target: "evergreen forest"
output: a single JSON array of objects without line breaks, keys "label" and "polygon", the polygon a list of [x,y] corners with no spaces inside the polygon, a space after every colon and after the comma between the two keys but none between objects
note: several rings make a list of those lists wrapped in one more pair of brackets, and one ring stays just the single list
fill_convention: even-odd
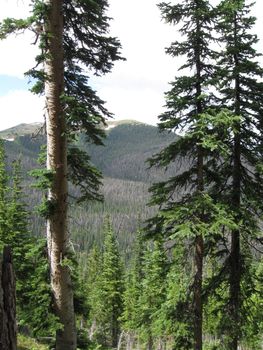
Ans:
[{"label": "evergreen forest", "polygon": [[[24,74],[33,82],[31,93],[45,97],[45,124],[22,124],[0,133],[0,350],[88,350],[263,350],[263,126],[263,68],[260,64],[261,53],[256,50],[258,38],[255,32],[256,18],[252,16],[253,2],[249,0],[191,0],[164,1],[158,4],[160,18],[175,32],[175,40],[166,49],[166,53],[183,64],[169,83],[169,89],[165,94],[165,107],[157,127],[132,120],[112,121],[113,116],[92,85],[92,76],[103,76],[111,71],[115,62],[124,61],[120,40],[110,35],[109,0],[31,0],[31,14],[25,19],[6,18],[0,24],[0,40],[29,31],[34,34],[38,53],[35,66]],[[15,273],[15,317],[6,306],[4,262],[6,248],[12,252],[9,261]]]}]

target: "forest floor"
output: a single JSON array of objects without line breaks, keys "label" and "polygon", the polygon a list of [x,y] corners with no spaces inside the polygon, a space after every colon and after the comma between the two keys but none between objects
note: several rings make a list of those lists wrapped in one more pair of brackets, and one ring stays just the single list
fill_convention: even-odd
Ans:
[{"label": "forest floor", "polygon": [[18,350],[47,350],[50,348],[46,345],[38,343],[35,339],[30,338],[23,335],[18,335]]}]

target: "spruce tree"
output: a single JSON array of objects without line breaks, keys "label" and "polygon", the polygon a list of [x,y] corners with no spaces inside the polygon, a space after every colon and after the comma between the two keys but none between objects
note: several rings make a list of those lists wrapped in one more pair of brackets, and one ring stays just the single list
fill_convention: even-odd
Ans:
[{"label": "spruce tree", "polygon": [[123,266],[121,261],[115,236],[110,222],[108,217],[105,227],[105,236],[102,267],[101,284],[101,295],[102,315],[101,322],[104,332],[106,343],[116,349],[118,342],[118,338],[120,334],[120,319],[123,309],[123,291],[124,287],[123,274]]},{"label": "spruce tree", "polygon": [[219,103],[222,108],[226,107],[234,114],[239,117],[234,124],[233,135],[230,140],[229,147],[231,154],[224,167],[225,181],[226,186],[217,193],[218,197],[222,194],[220,200],[230,204],[230,210],[234,213],[236,226],[231,232],[230,239],[229,270],[229,321],[227,327],[228,339],[228,349],[236,350],[241,336],[242,325],[245,321],[247,312],[243,310],[244,300],[250,298],[245,293],[245,276],[252,269],[246,265],[246,256],[250,255],[250,247],[247,242],[253,243],[260,231],[258,224],[258,217],[262,215],[262,173],[260,169],[262,161],[262,114],[263,108],[262,99],[263,85],[260,81],[263,71],[256,59],[259,55],[254,47],[258,40],[256,36],[251,31],[255,23],[255,18],[250,15],[250,10],[252,5],[249,1],[239,0],[230,1],[226,0],[221,2],[217,9],[219,18],[217,28],[223,47],[218,58],[218,80],[217,89],[219,93]]},{"label": "spruce tree", "polygon": [[[192,278],[186,292],[189,305],[193,305],[192,312],[188,313],[193,335],[192,345],[195,350],[202,350],[202,314],[203,304],[202,300],[203,270],[205,254],[205,241],[213,241],[212,236],[218,234],[220,224],[226,211],[220,204],[218,205],[210,195],[209,189],[216,176],[214,169],[213,160],[223,158],[225,150],[224,141],[232,127],[233,119],[226,111],[221,111],[218,117],[213,90],[215,69],[214,64],[216,55],[210,44],[214,43],[213,26],[214,12],[207,0],[194,0],[190,1],[184,1],[174,5],[163,3],[159,5],[164,20],[172,24],[180,25],[179,31],[183,38],[182,42],[173,42],[166,52],[174,57],[183,56],[186,60],[180,70],[185,70],[186,74],[175,78],[171,85],[171,90],[166,93],[166,103],[167,111],[160,116],[159,130],[167,130],[173,132],[179,132],[183,135],[150,160],[151,165],[167,167],[176,159],[181,161],[181,169],[177,169],[177,174],[166,181],[154,185],[151,189],[153,195],[151,204],[157,204],[160,208],[158,215],[149,222],[149,228],[150,234],[162,234],[167,238],[185,242],[191,252],[188,256],[193,256],[193,265]],[[191,261],[187,262],[192,265]]]},{"label": "spruce tree", "polygon": [[4,148],[4,144],[2,140],[0,140],[0,248],[2,252],[3,247],[6,243],[5,241],[6,237],[8,234],[8,211],[6,210],[7,206],[8,184],[8,178],[6,168],[6,160]]},{"label": "spruce tree", "polygon": [[134,246],[134,252],[128,270],[126,271],[125,288],[123,296],[123,313],[121,318],[122,322],[122,327],[126,333],[127,350],[132,350],[135,341],[139,342],[140,315],[141,313],[140,303],[139,301],[143,291],[142,289],[143,271],[143,257],[144,253],[142,232],[138,230],[135,241]]},{"label": "spruce tree", "polygon": [[166,291],[166,284],[165,282],[166,278],[167,260],[162,241],[155,241],[152,248],[149,246],[144,255],[143,264],[143,277],[141,290],[141,294],[139,298],[140,316],[140,325],[139,329],[141,334],[147,345],[146,344],[148,350],[154,349],[157,341],[162,343],[162,338],[165,331],[164,326],[159,319],[159,311],[164,300]]},{"label": "spruce tree", "polygon": [[115,236],[109,218],[107,218],[105,225],[105,235],[102,254],[96,247],[90,252],[88,261],[87,270],[89,276],[87,276],[87,291],[88,303],[90,307],[89,315],[90,331],[90,339],[104,346],[117,348],[118,340],[120,333],[120,319],[123,309],[123,293],[124,289],[123,266],[120,256]]},{"label": "spruce tree", "polygon": [[52,309],[53,303],[52,293],[50,283],[50,272],[48,260],[47,245],[46,240],[42,239],[40,240],[35,237],[31,237],[31,245],[26,253],[23,264],[28,266],[24,279],[20,282],[21,286],[18,296],[18,323],[22,330],[30,331],[31,334],[35,337],[54,337],[54,333],[61,325],[57,316],[55,316]]},{"label": "spruce tree", "polygon": [[20,293],[27,276],[28,262],[25,255],[32,246],[32,240],[27,226],[28,224],[28,214],[26,210],[26,205],[23,198],[25,197],[21,183],[22,181],[20,161],[13,161],[11,168],[11,174],[7,172],[7,160],[5,156],[4,144],[1,140],[0,149],[0,188],[1,186],[0,195],[1,198],[0,203],[0,241],[1,245],[9,246],[12,251],[13,260],[17,281],[16,285],[18,298],[20,297]]},{"label": "spruce tree", "polygon": [[90,164],[88,155],[73,144],[78,132],[83,132],[88,140],[98,144],[102,143],[103,132],[101,126],[105,121],[105,117],[110,115],[104,106],[104,102],[100,99],[88,84],[89,79],[84,68],[98,75],[106,73],[111,69],[114,61],[120,59],[119,52],[120,45],[118,41],[108,35],[109,19],[105,14],[108,4],[106,0],[96,2],[87,0],[78,0],[73,3],[69,0],[34,0],[32,4],[32,14],[27,19],[17,20],[9,18],[3,21],[0,30],[0,37],[5,38],[8,34],[27,29],[32,29],[36,34],[36,40],[39,44],[40,52],[36,59],[37,67],[27,73],[37,81],[32,90],[36,93],[44,93],[46,100],[47,161],[47,171],[43,173],[47,187],[48,195],[45,204],[45,216],[47,220],[47,233],[51,279],[51,283],[54,299],[54,310],[64,328],[57,330],[56,349],[71,350],[76,349],[76,334],[74,317],[72,283],[68,263],[69,238],[67,224],[68,190],[68,179],[80,188],[81,194],[80,199],[102,199],[97,193],[100,183],[101,174]]},{"label": "spruce tree", "polygon": [[88,321],[89,329],[89,336],[90,340],[96,341],[100,342],[101,328],[100,317],[102,308],[101,301],[101,286],[102,264],[102,253],[95,245],[90,251],[87,258],[86,265],[87,269],[85,275],[85,287],[87,295],[87,302],[89,309]]},{"label": "spruce tree", "polygon": [[23,286],[21,285],[26,278],[28,265],[28,262],[25,258],[27,253],[31,248],[33,244],[32,236],[29,232],[28,227],[28,213],[26,209],[25,199],[25,195],[22,186],[21,162],[19,160],[13,162],[12,167],[10,196],[8,206],[8,211],[9,241],[7,244],[13,247],[13,256],[17,281],[17,292],[19,295],[19,291]]},{"label": "spruce tree", "polygon": [[0,246],[7,245],[11,247],[12,251],[16,280],[17,314],[17,322],[20,327],[27,329],[34,335],[41,335],[50,336],[54,328],[58,327],[59,323],[55,316],[51,312],[52,299],[49,283],[49,267],[47,261],[46,244],[38,241],[28,230],[28,214],[25,202],[25,196],[22,184],[21,166],[19,160],[12,162],[9,175],[5,166],[9,163],[5,157],[4,144],[1,140],[0,151],[0,179],[1,183],[0,190]]},{"label": "spruce tree", "polygon": [[182,244],[177,243],[170,253],[171,257],[170,258],[169,267],[166,278],[166,290],[165,297],[158,313],[158,322],[162,325],[163,337],[170,340],[167,346],[176,349],[192,349],[192,340],[193,324],[188,321],[193,317],[191,315],[192,311],[188,301],[189,295],[189,291],[188,287],[191,282],[191,269],[188,264],[182,264],[182,261],[189,261],[189,252],[184,243]]}]

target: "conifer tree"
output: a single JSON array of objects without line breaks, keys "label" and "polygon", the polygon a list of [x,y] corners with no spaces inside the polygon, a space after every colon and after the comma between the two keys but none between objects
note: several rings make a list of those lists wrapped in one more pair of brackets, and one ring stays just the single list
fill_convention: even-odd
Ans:
[{"label": "conifer tree", "polygon": [[69,237],[67,225],[68,179],[75,185],[79,186],[81,193],[81,199],[97,199],[102,197],[97,193],[100,183],[100,173],[90,164],[88,155],[73,144],[77,133],[81,131],[86,135],[87,139],[100,145],[104,134],[100,125],[105,123],[105,117],[110,115],[103,105],[104,103],[88,85],[88,79],[84,67],[98,75],[103,74],[110,71],[114,61],[120,59],[119,52],[120,43],[115,39],[107,35],[109,18],[105,14],[108,4],[106,0],[95,2],[87,0],[78,0],[73,3],[69,0],[33,0],[31,16],[24,20],[6,19],[2,24],[0,30],[0,37],[4,38],[11,33],[31,28],[36,34],[36,39],[39,43],[40,53],[36,58],[37,67],[27,73],[38,81],[32,89],[35,93],[45,93],[46,102],[47,160],[47,171],[43,172],[48,191],[48,196],[45,205],[45,215],[47,219],[47,234],[50,265],[51,283],[54,300],[54,310],[64,328],[57,330],[56,350],[71,350],[76,349],[76,334],[74,317],[72,284],[68,262]]},{"label": "conifer tree", "polygon": [[102,253],[96,247],[91,250],[87,263],[87,273],[86,282],[87,296],[89,308],[89,318],[90,328],[89,335],[90,339],[104,346],[116,347],[118,343],[118,338],[120,334],[120,319],[123,309],[123,293],[124,289],[123,270],[123,266],[118,249],[116,240],[109,218],[107,218],[105,225],[105,236]]},{"label": "conifer tree", "polygon": [[1,251],[3,247],[4,246],[6,237],[8,233],[8,216],[6,208],[7,208],[7,204],[8,184],[8,178],[6,170],[5,162],[6,160],[4,148],[4,144],[2,140],[0,140],[0,247]]},{"label": "conifer tree", "polygon": [[91,341],[95,339],[99,342],[100,341],[99,337],[101,333],[100,324],[100,316],[102,307],[101,302],[101,286],[102,264],[102,252],[95,246],[90,250],[86,264],[87,268],[85,275],[85,284],[87,296],[87,302],[89,309],[89,313],[88,317],[89,321],[89,337]]},{"label": "conifer tree", "polygon": [[188,288],[192,293],[186,292],[189,297],[188,303],[193,306],[192,312],[188,321],[192,326],[193,332],[193,349],[198,350],[202,349],[202,297],[203,269],[205,253],[204,238],[208,239],[210,235],[219,234],[215,228],[220,226],[220,222],[224,218],[220,215],[226,210],[215,203],[208,190],[213,178],[216,178],[213,165],[213,159],[220,159],[219,155],[225,150],[223,141],[232,127],[232,117],[222,110],[219,118],[216,111],[212,86],[215,70],[213,65],[215,56],[215,52],[211,49],[211,44],[214,40],[213,33],[213,23],[214,13],[207,0],[194,0],[190,1],[184,1],[174,5],[163,3],[159,5],[163,17],[168,23],[180,25],[179,31],[185,41],[180,42],[173,42],[166,52],[174,57],[181,56],[185,57],[185,62],[181,68],[187,70],[187,75],[182,75],[176,78],[171,84],[171,89],[166,95],[166,103],[167,111],[159,117],[160,121],[159,126],[161,130],[181,132],[183,135],[150,160],[151,165],[167,167],[177,158],[181,160],[182,168],[177,170],[177,174],[166,181],[154,185],[151,190],[153,194],[152,204],[160,205],[159,213],[154,219],[150,220],[149,229],[152,234],[162,234],[168,239],[185,240],[194,257],[194,264],[193,277]]},{"label": "conifer tree", "polygon": [[118,343],[118,339],[120,332],[120,319],[123,309],[123,291],[124,287],[123,274],[123,267],[118,250],[116,239],[111,225],[109,219],[107,219],[106,224],[102,269],[100,289],[101,305],[101,316],[100,321],[104,331],[105,343],[114,348],[116,348]]},{"label": "conifer tree", "polygon": [[224,43],[224,48],[218,57],[218,82],[217,89],[220,94],[219,98],[221,107],[226,107],[239,118],[235,121],[233,136],[230,140],[229,148],[231,151],[231,155],[224,168],[226,187],[218,193],[223,195],[220,200],[230,203],[230,209],[235,215],[236,228],[231,231],[229,263],[229,321],[227,327],[228,339],[228,349],[236,350],[241,336],[242,323],[246,320],[246,312],[242,312],[244,299],[249,297],[241,291],[246,279],[244,274],[248,274],[251,269],[246,263],[246,255],[250,255],[250,248],[247,242],[251,242],[259,234],[258,217],[262,215],[262,197],[263,193],[261,163],[262,165],[262,115],[263,107],[262,100],[263,84],[259,80],[263,76],[263,71],[257,60],[258,55],[254,47],[258,40],[256,36],[251,31],[255,23],[255,18],[250,15],[250,10],[252,5],[249,1],[239,0],[230,1],[223,0],[218,7],[219,15],[217,30],[220,36],[220,42]]},{"label": "conifer tree", "polygon": [[190,315],[192,311],[188,301],[189,295],[188,287],[191,282],[191,269],[188,264],[182,264],[182,261],[189,261],[188,253],[190,253],[184,243],[182,244],[177,243],[170,253],[172,263],[170,263],[166,278],[166,290],[165,297],[158,313],[158,321],[162,328],[163,337],[169,339],[168,347],[179,349],[192,349],[192,340],[193,324],[188,321],[193,317]]},{"label": "conifer tree", "polygon": [[31,237],[31,244],[24,258],[24,262],[27,266],[27,270],[25,275],[25,279],[21,281],[21,285],[20,292],[18,296],[19,307],[18,320],[19,324],[22,328],[29,329],[33,336],[38,337],[53,337],[54,331],[60,327],[61,327],[57,316],[55,316],[52,307],[53,302],[50,284],[50,274],[47,253],[47,245],[46,240],[42,239],[40,240],[35,237]]},{"label": "conifer tree", "polygon": [[20,289],[22,289],[23,280],[27,279],[26,278],[28,266],[28,262],[25,258],[27,253],[32,247],[33,241],[29,232],[28,227],[28,213],[26,210],[25,197],[21,183],[22,182],[21,167],[20,160],[18,160],[13,162],[12,167],[10,196],[8,206],[8,218],[9,240],[10,241],[6,243],[12,247],[13,247],[13,256],[17,281],[17,293],[19,294]]},{"label": "conifer tree", "polygon": [[160,341],[164,333],[163,325],[159,319],[159,311],[164,300],[166,291],[165,288],[166,284],[165,284],[167,264],[167,258],[163,247],[163,243],[155,240],[153,248],[149,247],[144,254],[143,265],[143,277],[141,290],[141,294],[139,299],[140,313],[140,331],[147,343],[147,349],[151,350],[155,347],[154,341]]},{"label": "conifer tree", "polygon": [[39,242],[31,234],[28,229],[28,214],[26,210],[25,197],[22,185],[22,179],[20,161],[18,160],[13,162],[11,168],[11,173],[9,176],[6,169],[6,161],[3,142],[1,140],[0,151],[0,177],[1,181],[0,192],[0,246],[6,245],[11,246],[16,277],[17,315],[17,321],[20,327],[26,326],[34,335],[50,335],[52,330],[58,326],[58,322],[51,311],[52,300],[48,274],[49,270],[46,253],[46,244]]},{"label": "conifer tree", "polygon": [[125,288],[123,299],[123,313],[121,318],[122,322],[122,327],[127,333],[127,350],[131,350],[135,341],[139,342],[138,335],[139,337],[140,319],[141,310],[140,307],[140,303],[139,301],[142,294],[143,267],[143,253],[144,255],[142,232],[138,230],[135,241],[134,246],[134,253],[131,259],[130,266],[126,273]]},{"label": "conifer tree", "polygon": [[16,285],[18,297],[20,296],[20,291],[26,278],[27,273],[28,263],[25,257],[27,252],[32,245],[32,240],[27,226],[28,224],[28,214],[26,210],[26,205],[24,201],[24,195],[21,183],[22,180],[20,162],[19,160],[12,163],[11,172],[10,176],[7,172],[6,166],[7,162],[5,156],[4,144],[1,140],[0,149],[0,179],[1,183],[0,198],[1,196],[0,205],[0,241],[2,246],[5,245],[11,247],[17,281]]}]

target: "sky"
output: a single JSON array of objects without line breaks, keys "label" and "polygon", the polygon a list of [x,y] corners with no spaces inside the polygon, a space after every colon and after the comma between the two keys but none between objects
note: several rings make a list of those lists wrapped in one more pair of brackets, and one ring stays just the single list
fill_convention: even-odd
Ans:
[{"label": "sky", "polygon": [[[169,90],[169,83],[176,76],[180,61],[165,54],[165,48],[173,41],[179,39],[175,27],[163,23],[157,4],[161,1],[155,0],[109,0],[110,7],[108,15],[113,18],[111,22],[111,35],[118,37],[122,45],[122,55],[126,58],[125,62],[117,62],[111,73],[99,78],[92,77],[91,82],[92,86],[97,92],[100,98],[106,101],[106,106],[114,115],[116,119],[134,119],[150,124],[156,124],[158,115],[162,112],[165,103],[164,92]],[[37,53],[37,47],[33,45],[34,37],[30,32],[24,34],[13,36],[0,43],[0,131],[21,123],[29,123],[43,121],[44,109],[44,100],[32,94],[28,91],[30,84],[23,73],[34,66],[34,58]],[[0,0],[0,21],[6,17],[22,18],[30,12],[30,0]],[[262,0],[257,0],[253,12],[258,18],[255,30],[260,40],[257,48],[263,52],[263,7]]]}]

